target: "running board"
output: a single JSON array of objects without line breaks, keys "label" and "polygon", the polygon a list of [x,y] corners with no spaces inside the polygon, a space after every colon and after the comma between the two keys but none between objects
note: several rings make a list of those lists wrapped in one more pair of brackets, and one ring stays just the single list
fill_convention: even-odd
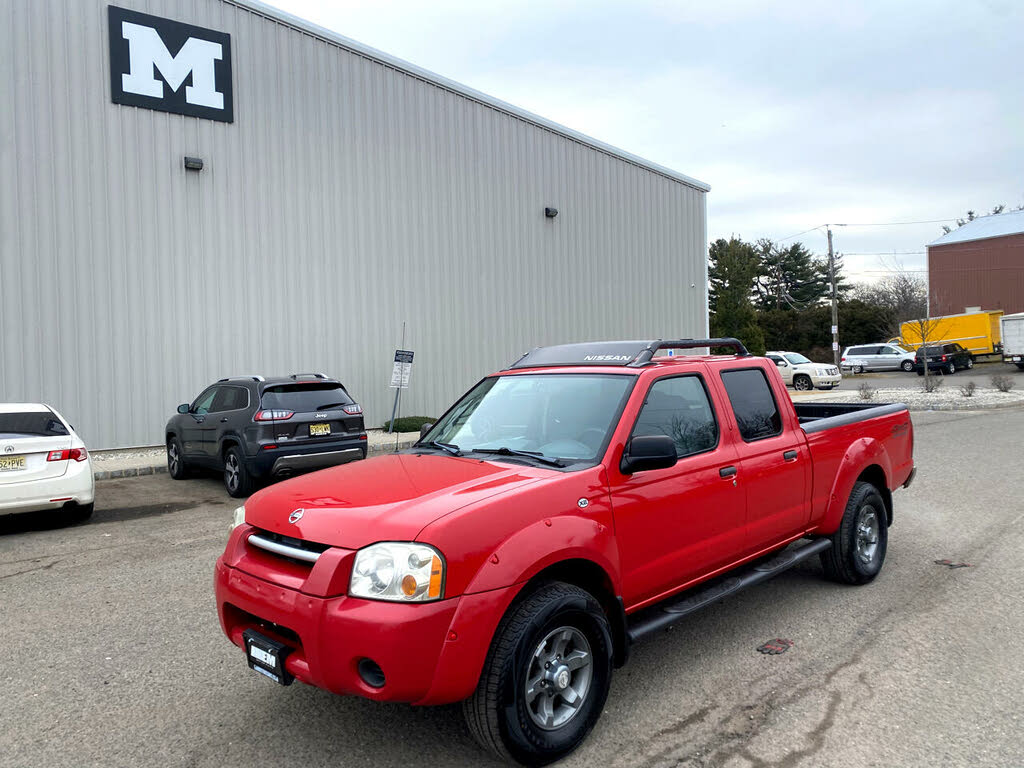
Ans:
[{"label": "running board", "polygon": [[741,590],[772,578],[802,561],[827,549],[832,545],[831,539],[821,538],[801,546],[784,550],[772,558],[744,571],[740,571],[711,586],[692,593],[681,599],[642,611],[629,625],[628,636],[630,643],[635,642],[672,624],[682,618]]}]

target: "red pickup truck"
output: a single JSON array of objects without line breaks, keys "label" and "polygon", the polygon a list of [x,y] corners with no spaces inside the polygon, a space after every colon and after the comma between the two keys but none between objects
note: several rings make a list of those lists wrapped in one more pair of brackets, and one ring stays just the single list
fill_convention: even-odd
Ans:
[{"label": "red pickup truck", "polygon": [[[506,369],[481,380],[405,451],[310,474],[261,490],[239,508],[225,552],[216,564],[215,586],[221,627],[255,671],[285,685],[294,679],[342,694],[421,705],[463,702],[469,729],[484,748],[507,760],[540,765],[559,759],[580,744],[602,712],[613,669],[625,663],[632,643],[739,589],[758,583],[816,554],[827,577],[846,584],[870,583],[882,567],[893,513],[892,492],[913,480],[913,432],[905,405],[793,404],[773,363],[749,354],[735,338],[574,344],[534,349]],[[730,347],[736,354],[657,356],[661,350]]]}]

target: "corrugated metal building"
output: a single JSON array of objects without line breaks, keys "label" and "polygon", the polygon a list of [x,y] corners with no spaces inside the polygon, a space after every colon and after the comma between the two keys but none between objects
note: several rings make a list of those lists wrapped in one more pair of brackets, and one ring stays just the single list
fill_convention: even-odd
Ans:
[{"label": "corrugated metal building", "polygon": [[963,312],[970,307],[1014,313],[1024,311],[1024,211],[1013,211],[975,219],[935,240],[928,247],[929,290],[932,315],[943,315]]},{"label": "corrugated metal building", "polygon": [[[705,194],[707,186],[250,0],[122,0],[111,9],[101,0],[0,0],[0,82],[5,83],[0,129],[0,401],[43,400],[61,409],[94,448],[160,444],[166,419],[211,380],[233,374],[323,371],[341,378],[364,407],[371,427],[391,413],[391,359],[407,321],[406,347],[417,353],[402,412],[434,416],[477,379],[536,345],[592,339],[700,336],[707,331]],[[202,170],[186,169],[185,157],[201,159]]]}]

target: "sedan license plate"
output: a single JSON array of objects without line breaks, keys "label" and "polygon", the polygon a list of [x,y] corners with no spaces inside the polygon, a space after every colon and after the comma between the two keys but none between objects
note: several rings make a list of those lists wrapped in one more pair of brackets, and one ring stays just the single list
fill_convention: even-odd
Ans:
[{"label": "sedan license plate", "polygon": [[246,651],[248,666],[255,671],[282,685],[289,685],[293,679],[284,668],[286,656],[292,651],[288,646],[273,640],[250,629],[243,632],[243,640]]},{"label": "sedan license plate", "polygon": [[311,437],[316,436],[323,436],[332,434],[330,424],[324,423],[320,424],[309,424],[309,433]]},{"label": "sedan license plate", "polygon": [[23,454],[16,456],[0,456],[0,471],[6,471],[21,470],[26,468],[26,458]]}]

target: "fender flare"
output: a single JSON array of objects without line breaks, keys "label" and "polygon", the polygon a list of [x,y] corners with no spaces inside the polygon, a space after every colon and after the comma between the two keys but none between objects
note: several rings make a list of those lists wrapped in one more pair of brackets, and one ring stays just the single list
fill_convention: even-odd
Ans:
[{"label": "fender flare", "polygon": [[559,515],[535,522],[512,535],[499,545],[470,580],[464,594],[488,591],[526,582],[548,567],[567,560],[585,560],[594,563],[606,574],[615,596],[621,594],[617,548],[613,532],[610,527],[594,519],[577,515]]},{"label": "fender flare", "polygon": [[884,491],[888,491],[892,476],[892,461],[885,446],[880,439],[865,437],[856,440],[849,446],[839,465],[822,520],[818,527],[818,532],[826,534],[834,533],[838,528],[850,495],[857,480],[865,470],[874,465],[880,467],[885,481]]}]

